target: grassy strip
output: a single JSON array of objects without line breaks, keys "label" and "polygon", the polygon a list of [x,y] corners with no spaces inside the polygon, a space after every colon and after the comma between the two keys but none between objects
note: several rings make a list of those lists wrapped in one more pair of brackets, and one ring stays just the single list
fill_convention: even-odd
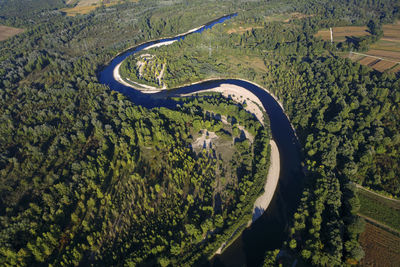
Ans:
[{"label": "grassy strip", "polygon": [[359,212],[363,215],[367,216],[385,224],[399,231],[400,231],[400,205],[393,201],[381,198],[380,197],[362,189],[358,189],[358,196],[360,201],[361,207]]}]

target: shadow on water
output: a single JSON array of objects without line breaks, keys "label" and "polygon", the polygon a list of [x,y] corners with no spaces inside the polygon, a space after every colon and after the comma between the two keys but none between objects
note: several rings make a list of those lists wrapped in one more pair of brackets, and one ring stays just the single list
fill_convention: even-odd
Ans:
[{"label": "shadow on water", "polygon": [[[243,231],[242,235],[223,251],[221,255],[216,256],[211,260],[210,265],[215,266],[258,266],[263,262],[264,251],[280,248],[287,237],[288,224],[298,204],[302,188],[303,176],[301,168],[300,148],[297,139],[288,119],[278,102],[267,92],[261,88],[246,81],[230,79],[209,81],[198,84],[153,94],[145,94],[130,87],[125,86],[117,82],[113,76],[113,71],[116,66],[129,56],[155,43],[184,39],[185,35],[175,38],[170,38],[160,41],[147,43],[125,52],[115,58],[100,72],[98,77],[100,82],[121,93],[129,97],[134,104],[150,108],[159,107],[176,108],[177,102],[170,99],[181,94],[198,92],[220,86],[222,84],[231,84],[243,87],[257,96],[261,101],[269,116],[272,135],[279,149],[281,166],[280,176],[277,189],[268,209],[248,228]],[[236,14],[223,17],[208,24],[195,32],[201,32],[236,15]]]}]

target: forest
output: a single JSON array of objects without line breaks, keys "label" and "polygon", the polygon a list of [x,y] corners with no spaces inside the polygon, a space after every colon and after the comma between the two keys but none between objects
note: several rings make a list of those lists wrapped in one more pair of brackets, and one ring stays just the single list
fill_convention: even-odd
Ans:
[{"label": "forest", "polygon": [[[99,83],[96,73],[118,53],[142,42],[181,33],[227,14],[238,12],[238,16],[201,34],[193,34],[180,43],[147,51],[167,65],[163,81],[170,88],[207,78],[237,77],[254,81],[277,95],[295,128],[301,144],[307,183],[282,249],[315,266],[356,265],[364,255],[357,238],[363,230],[363,220],[356,216],[361,206],[352,181],[400,198],[399,120],[400,88],[399,77],[389,73],[380,73],[338,56],[336,52],[348,49],[363,49],[371,40],[354,44],[344,43],[337,47],[312,36],[322,27],[370,24],[370,31],[377,30],[374,38],[379,38],[379,25],[399,19],[399,3],[391,0],[319,1],[143,1],[99,8],[87,15],[68,17],[58,10],[66,5],[61,1],[4,0],[0,4],[0,24],[26,28],[25,32],[0,43],[0,264],[5,266],[80,265],[156,265],[167,266],[204,264],[226,238],[250,219],[253,201],[261,192],[268,167],[270,130],[267,115],[264,128],[239,105],[218,95],[182,99],[175,110],[160,108],[151,110],[135,105],[125,96]],[[196,151],[190,146],[201,131],[212,132],[223,142],[232,143],[230,161],[217,147]],[[295,12],[305,15],[288,21],[268,20],[273,15]],[[254,137],[254,141],[240,139],[239,125],[245,127]],[[278,251],[266,252],[265,266],[274,265]],[[228,125],[217,119],[221,116],[227,117]],[[237,25],[248,30],[232,32]]]},{"label": "forest", "polygon": [[[363,229],[362,219],[357,217],[360,206],[356,191],[350,182],[355,182],[396,197],[400,197],[399,137],[399,125],[400,83],[398,77],[390,73],[381,73],[339,57],[335,46],[312,36],[324,24],[314,16],[297,19],[288,22],[280,21],[267,22],[240,15],[231,22],[249,30],[236,33],[229,24],[219,25],[205,33],[188,36],[183,42],[147,51],[167,66],[163,81],[169,89],[208,78],[229,78],[236,77],[254,81],[273,92],[282,101],[303,146],[304,162],[309,179],[293,223],[287,247],[314,265],[330,266],[355,263],[363,257],[363,252],[357,242],[357,236]],[[360,17],[354,24],[368,24],[373,38],[379,38],[380,32],[368,18]],[[125,75],[136,76],[126,66],[134,65],[138,58],[131,57],[125,64]],[[398,14],[391,17],[385,16],[381,21],[394,20]],[[146,83],[145,76],[135,80]],[[147,77],[151,76],[152,72],[147,70]],[[342,49],[349,44],[343,43]],[[213,50],[210,54],[210,43]],[[258,58],[264,59],[259,63]]]}]

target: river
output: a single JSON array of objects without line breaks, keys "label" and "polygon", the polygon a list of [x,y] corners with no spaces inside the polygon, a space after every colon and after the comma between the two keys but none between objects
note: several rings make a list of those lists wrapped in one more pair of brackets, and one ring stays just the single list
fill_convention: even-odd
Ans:
[{"label": "river", "polygon": [[[143,44],[119,54],[104,68],[100,71],[98,76],[100,83],[107,85],[113,90],[120,92],[129,97],[134,104],[143,106],[148,108],[161,107],[175,108],[177,103],[169,98],[174,96],[196,92],[217,87],[223,84],[233,84],[250,91],[260,99],[269,116],[272,135],[279,149],[281,166],[279,182],[273,198],[268,208],[259,219],[252,223],[250,227],[244,230],[240,237],[235,240],[229,247],[225,248],[221,255],[217,255],[211,260],[210,265],[217,266],[257,266],[262,263],[265,251],[280,248],[287,237],[288,224],[296,209],[302,192],[304,176],[301,170],[301,164],[300,147],[294,131],[287,116],[281,106],[272,95],[265,90],[254,84],[246,81],[233,79],[215,80],[153,94],[146,94],[117,82],[113,76],[114,68],[129,56],[154,44],[176,40],[182,40],[187,35],[180,35],[174,38],[169,38]],[[215,20],[187,34],[199,33],[236,15],[232,14]]]}]

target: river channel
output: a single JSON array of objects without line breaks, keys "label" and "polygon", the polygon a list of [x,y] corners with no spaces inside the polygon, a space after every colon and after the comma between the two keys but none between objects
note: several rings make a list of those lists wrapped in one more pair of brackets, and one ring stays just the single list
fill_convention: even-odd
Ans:
[{"label": "river channel", "polygon": [[[272,136],[279,149],[281,166],[279,182],[273,198],[267,210],[249,227],[244,230],[240,237],[235,240],[231,245],[223,250],[222,254],[214,257],[210,263],[214,266],[257,266],[262,263],[265,251],[280,248],[287,237],[288,225],[298,204],[303,186],[304,175],[301,170],[301,164],[300,147],[294,131],[287,116],[281,106],[272,95],[265,90],[256,85],[246,81],[233,79],[215,80],[153,94],[147,94],[124,85],[114,79],[113,72],[115,67],[128,57],[154,44],[184,39],[186,35],[180,35],[174,38],[168,38],[143,44],[119,54],[104,68],[98,73],[99,82],[106,85],[111,89],[126,95],[135,104],[149,108],[160,107],[175,108],[177,104],[171,97],[205,90],[217,87],[223,84],[233,84],[251,92],[260,99],[269,117]],[[231,18],[237,14],[233,14],[215,20],[188,34],[199,33]]]}]

